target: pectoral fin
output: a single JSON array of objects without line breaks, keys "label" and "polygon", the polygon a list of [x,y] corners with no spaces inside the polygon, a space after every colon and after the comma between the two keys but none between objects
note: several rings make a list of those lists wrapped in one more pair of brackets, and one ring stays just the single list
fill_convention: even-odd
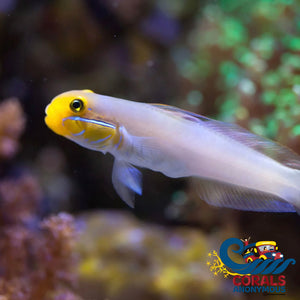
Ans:
[{"label": "pectoral fin", "polygon": [[118,194],[130,207],[134,207],[134,203],[135,193],[141,196],[142,192],[142,176],[141,172],[130,164],[124,161],[116,159],[114,163],[112,174],[112,179],[113,185],[115,189]]}]

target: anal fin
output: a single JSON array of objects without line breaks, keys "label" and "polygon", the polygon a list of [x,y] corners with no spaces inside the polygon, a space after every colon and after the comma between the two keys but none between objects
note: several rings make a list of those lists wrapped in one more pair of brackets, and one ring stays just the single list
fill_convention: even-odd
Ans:
[{"label": "anal fin", "polygon": [[200,198],[209,204],[214,206],[221,207],[226,207],[235,209],[251,211],[270,212],[296,212],[293,206],[283,199],[275,195],[247,188],[229,184],[217,181],[210,180],[197,178],[195,181],[197,192]]}]

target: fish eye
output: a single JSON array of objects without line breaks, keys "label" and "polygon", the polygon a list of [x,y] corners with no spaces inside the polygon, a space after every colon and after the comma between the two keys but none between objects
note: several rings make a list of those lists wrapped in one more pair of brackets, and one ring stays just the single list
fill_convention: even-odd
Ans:
[{"label": "fish eye", "polygon": [[71,110],[75,112],[79,112],[83,109],[84,105],[82,100],[78,99],[74,99],[70,104],[70,106]]}]

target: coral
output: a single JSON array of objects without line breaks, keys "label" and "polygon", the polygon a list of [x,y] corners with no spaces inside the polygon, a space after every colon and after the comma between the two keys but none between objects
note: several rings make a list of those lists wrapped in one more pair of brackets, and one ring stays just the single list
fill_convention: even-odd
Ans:
[{"label": "coral", "polygon": [[73,249],[74,238],[75,232],[73,219],[69,214],[62,213],[57,216],[53,216],[42,222],[39,228],[32,229],[20,225],[8,226],[0,229],[0,251],[1,255],[0,264],[0,272],[1,276],[0,283],[0,296],[13,300],[66,299],[81,299],[71,292],[70,286],[74,283],[75,276],[72,271],[75,260]]},{"label": "coral", "polygon": [[87,298],[96,298],[97,294],[99,298],[122,299],[192,299],[197,295],[204,300],[214,290],[217,294],[219,290],[219,280],[214,281],[215,287],[211,286],[209,273],[206,269],[205,259],[209,242],[201,230],[181,227],[175,228],[169,228],[147,224],[136,219],[128,214],[120,212],[97,212],[84,216],[85,232],[78,241],[78,250],[82,258],[79,268],[79,291]]},{"label": "coral", "polygon": [[257,134],[276,139],[297,151],[300,152],[299,136],[300,86],[299,76],[300,60],[299,53],[300,49],[299,28],[296,17],[300,11],[300,4],[296,1],[221,1],[219,6],[214,3],[207,4],[201,12],[203,16],[196,20],[193,30],[189,33],[187,41],[189,46],[175,49],[173,56],[181,75],[190,82],[193,91],[188,94],[187,99],[188,105],[200,109],[205,113],[214,113],[217,118],[230,122],[236,122]]},{"label": "coral", "polygon": [[16,98],[7,99],[0,104],[0,159],[4,159],[11,158],[15,154],[19,147],[18,140],[24,129],[25,125],[25,117],[23,111],[19,102]]},{"label": "coral", "polygon": [[22,177],[17,179],[5,179],[0,182],[0,224],[20,224],[28,222],[35,218],[38,210],[38,206],[41,199],[41,191],[38,183],[36,179],[30,175],[26,175]]},{"label": "coral", "polygon": [[[0,180],[0,300],[80,300],[79,296],[75,295],[72,290],[76,277],[73,269],[76,261],[74,247],[76,233],[74,220],[71,215],[64,213],[49,217],[41,222],[39,213],[42,197],[41,189],[37,179],[31,175],[26,174],[17,178],[9,177]],[[24,127],[25,121],[19,102],[15,99],[10,99],[0,104],[0,155],[2,159],[12,158],[18,147],[18,139]]]},{"label": "coral", "polygon": [[[44,239],[38,253],[39,259],[46,267],[41,269],[47,269],[47,274],[52,278],[52,282],[51,286],[59,285],[63,282],[69,283],[73,283],[76,275],[70,271],[75,261],[75,255],[73,251],[76,234],[75,226],[73,217],[71,215],[64,213],[59,213],[57,216],[53,216],[45,220],[40,224],[43,231]],[[52,264],[48,264],[50,260]]]}]

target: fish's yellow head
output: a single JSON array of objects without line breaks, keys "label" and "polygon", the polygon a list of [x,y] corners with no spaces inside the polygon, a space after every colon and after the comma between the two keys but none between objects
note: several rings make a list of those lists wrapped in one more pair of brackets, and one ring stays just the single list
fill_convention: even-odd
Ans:
[{"label": "fish's yellow head", "polygon": [[85,147],[95,150],[100,150],[110,144],[116,143],[118,139],[118,126],[112,122],[107,120],[94,109],[95,105],[94,93],[90,90],[80,90],[76,91],[71,91],[63,93],[55,97],[45,109],[45,122],[48,127],[57,134],[65,137]]}]

